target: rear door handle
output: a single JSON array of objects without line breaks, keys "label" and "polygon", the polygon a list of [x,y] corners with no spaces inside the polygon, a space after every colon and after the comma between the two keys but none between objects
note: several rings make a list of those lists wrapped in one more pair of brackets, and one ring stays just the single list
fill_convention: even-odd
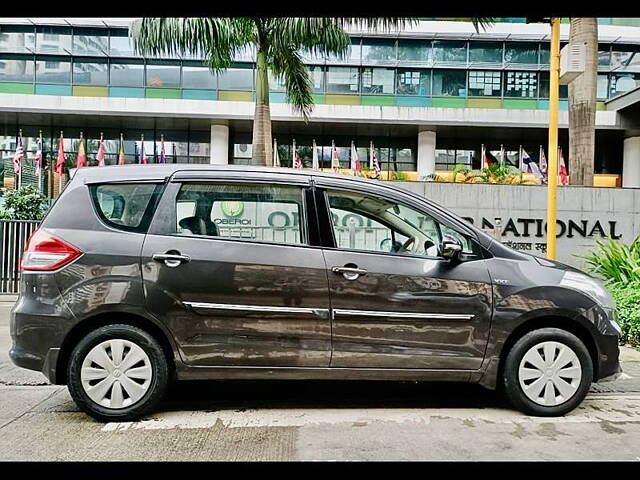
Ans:
[{"label": "rear door handle", "polygon": [[186,255],[177,254],[169,253],[165,253],[163,254],[153,254],[152,257],[153,260],[161,262],[164,262],[166,266],[171,267],[176,267],[182,264],[190,261],[190,257]]},{"label": "rear door handle", "polygon": [[366,270],[355,267],[345,267],[333,266],[331,269],[333,273],[339,274],[343,275],[345,279],[350,280],[356,280],[360,275],[364,275],[368,272]]}]

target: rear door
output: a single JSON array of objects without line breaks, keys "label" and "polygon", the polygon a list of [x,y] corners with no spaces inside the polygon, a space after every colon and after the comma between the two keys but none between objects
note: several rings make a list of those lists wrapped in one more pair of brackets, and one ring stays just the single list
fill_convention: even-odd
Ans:
[{"label": "rear door", "polygon": [[264,182],[261,177],[242,172],[211,173],[190,171],[176,174],[168,186],[143,247],[142,262],[147,308],[167,325],[176,339],[183,361],[190,365],[217,366],[329,366],[331,333],[327,277],[322,251],[317,245],[315,213],[306,209],[311,197],[308,177],[303,175],[270,174]]},{"label": "rear door", "polygon": [[[482,363],[490,329],[492,306],[492,289],[486,262],[473,239],[441,217],[416,204],[410,197],[356,183],[318,178],[316,195],[321,231],[324,235],[325,255],[328,271],[333,319],[333,344],[332,367],[416,368],[429,369],[478,369]],[[442,233],[459,236],[466,250],[465,261],[455,264],[439,255]]]}]

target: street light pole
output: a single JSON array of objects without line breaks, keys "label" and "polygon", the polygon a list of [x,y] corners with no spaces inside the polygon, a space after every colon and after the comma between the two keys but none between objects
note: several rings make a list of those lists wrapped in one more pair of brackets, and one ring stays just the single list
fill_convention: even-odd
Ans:
[{"label": "street light pole", "polygon": [[558,169],[558,129],[560,54],[560,18],[555,17],[551,19],[551,43],[549,109],[549,123],[548,144],[549,164],[548,162],[547,211],[547,258],[554,261],[556,257],[556,218]]}]

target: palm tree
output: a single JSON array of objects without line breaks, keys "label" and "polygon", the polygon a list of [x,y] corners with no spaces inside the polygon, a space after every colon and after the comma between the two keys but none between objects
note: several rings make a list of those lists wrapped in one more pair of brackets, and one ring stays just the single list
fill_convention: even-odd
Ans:
[{"label": "palm tree", "polygon": [[573,185],[593,186],[595,139],[595,125],[598,55],[598,29],[597,18],[571,18],[569,43],[584,43],[586,47],[586,63],[584,72],[569,84],[569,182]]},{"label": "palm tree", "polygon": [[[312,83],[307,69],[302,60],[301,53],[320,55],[331,54],[343,59],[349,50],[351,40],[345,29],[351,27],[374,31],[380,29],[386,31],[400,29],[417,23],[417,19],[399,18],[214,18],[145,18],[134,22],[129,29],[137,53],[148,55],[186,53],[203,57],[212,71],[219,72],[230,66],[236,53],[252,45],[256,50],[256,99],[253,129],[253,164],[270,165],[272,160],[272,143],[268,77],[269,71],[276,79],[284,79],[287,101],[307,122],[313,110]],[[493,18],[460,18],[455,20],[472,22],[477,31],[479,26],[484,29],[492,23]]]}]

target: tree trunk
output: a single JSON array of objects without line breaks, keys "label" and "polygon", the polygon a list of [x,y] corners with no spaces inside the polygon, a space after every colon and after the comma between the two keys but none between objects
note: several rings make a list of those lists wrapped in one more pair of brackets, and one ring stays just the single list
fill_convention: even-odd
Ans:
[{"label": "tree trunk", "polygon": [[593,181],[595,150],[595,124],[597,81],[598,47],[597,18],[572,18],[570,26],[570,43],[586,43],[586,61],[585,72],[569,84],[569,160],[568,171],[570,184],[575,185],[593,186]]},{"label": "tree trunk", "polygon": [[256,98],[252,142],[252,165],[262,165],[271,166],[273,163],[273,146],[272,142],[268,79],[268,67],[266,57],[266,52],[258,50],[256,62]]}]

